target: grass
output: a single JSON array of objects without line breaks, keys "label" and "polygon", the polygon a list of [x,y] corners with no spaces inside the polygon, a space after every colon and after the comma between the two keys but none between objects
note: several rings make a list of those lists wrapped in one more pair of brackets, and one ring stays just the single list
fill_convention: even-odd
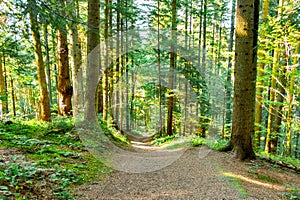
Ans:
[{"label": "grass", "polygon": [[[172,144],[178,146],[179,141],[185,141],[185,146],[187,142],[191,145],[190,146],[196,147],[197,146],[206,145],[210,148],[218,151],[222,149],[226,146],[227,146],[229,141],[227,140],[211,138],[202,138],[204,137],[194,135],[190,136],[179,136],[173,135],[171,136],[159,137],[152,141],[152,144],[158,146],[173,146],[169,144]],[[175,144],[174,142],[175,140]]]},{"label": "grass", "polygon": [[260,180],[266,181],[272,183],[279,183],[279,181],[272,178],[271,177],[259,174],[256,174],[256,177]]},{"label": "grass", "polygon": [[300,188],[297,187],[297,186],[289,184],[286,184],[285,186],[287,189],[286,188],[287,192],[286,190],[285,195],[286,196],[291,200],[299,200],[300,198]]},{"label": "grass", "polygon": [[239,195],[240,200],[241,199],[245,199],[248,195],[248,192],[246,190],[242,185],[242,180],[238,178],[235,177],[225,176],[221,178],[229,187],[237,191]]},{"label": "grass", "polygon": [[281,161],[285,163],[289,164],[298,168],[300,167],[300,159],[295,158],[291,157],[281,156],[279,155],[267,154],[264,152],[259,152],[258,155],[264,158],[264,157],[269,158],[274,161],[279,162],[277,161]]},{"label": "grass", "polygon": [[242,184],[242,180],[229,172],[225,172],[220,166],[216,166],[216,169],[224,176],[221,176],[219,177],[222,182],[224,182],[231,188],[238,192],[239,197],[240,199],[244,199],[248,196],[248,192],[246,190],[243,186]]},{"label": "grass", "polygon": [[0,161],[0,199],[43,199],[47,198],[56,199],[74,199],[69,191],[73,186],[95,180],[99,180],[105,174],[112,170],[102,164],[101,161],[93,157],[85,148],[78,136],[74,129],[74,125],[71,119],[67,118],[56,118],[50,123],[43,123],[37,120],[25,121],[14,121],[13,124],[7,125],[0,123],[0,148],[1,152],[7,152]]}]

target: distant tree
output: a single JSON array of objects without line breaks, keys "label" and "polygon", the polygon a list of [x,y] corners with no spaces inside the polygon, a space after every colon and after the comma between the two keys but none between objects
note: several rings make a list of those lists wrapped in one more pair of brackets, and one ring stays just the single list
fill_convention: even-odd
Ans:
[{"label": "distant tree", "polygon": [[[267,128],[267,133],[265,147],[266,152],[276,153],[279,136],[279,132],[281,121],[282,116],[280,111],[282,106],[284,91],[285,90],[283,86],[284,82],[286,82],[281,79],[285,77],[284,76],[285,64],[283,68],[280,65],[280,61],[282,56],[281,54],[280,47],[283,42],[283,38],[279,36],[280,40],[275,42],[275,47],[273,57],[273,62],[271,80],[271,84],[269,99],[271,103],[269,106],[269,110]],[[284,0],[279,0],[279,9],[276,17],[280,20],[282,17],[283,12]],[[275,92],[278,91],[278,95],[277,92]]]},{"label": "distant tree", "polygon": [[104,16],[104,37],[105,49],[104,56],[105,54],[104,61],[104,72],[102,78],[103,84],[102,89],[103,87],[103,119],[106,120],[107,120],[108,116],[109,106],[109,82],[108,78],[109,78],[108,74],[109,62],[109,38],[109,31],[110,13],[111,7],[110,0],[105,0],[104,5],[105,3]]},{"label": "distant tree", "polygon": [[[58,31],[57,35],[58,35],[58,85],[58,105],[59,113],[60,115],[69,116],[72,114],[72,98],[73,90],[71,84],[70,75],[69,62],[68,43],[67,36],[66,23],[65,19],[62,19],[62,24],[59,25]],[[65,2],[63,1],[60,3],[62,8],[63,10],[65,7]],[[65,12],[62,12],[62,15],[65,16]]]},{"label": "distant tree", "polygon": [[86,84],[86,93],[85,98],[86,102],[85,119],[88,120],[94,120],[96,116],[95,103],[95,94],[97,83],[94,82],[98,80],[99,68],[99,64],[100,54],[98,46],[100,42],[99,32],[100,16],[100,0],[88,0],[88,22],[87,45],[87,62],[86,75],[87,79]]},{"label": "distant tree", "polygon": [[37,70],[40,95],[41,119],[44,121],[51,121],[50,106],[49,96],[48,93],[46,79],[45,71],[45,67],[42,54],[42,50],[41,39],[39,31],[39,24],[37,20],[37,14],[35,9],[33,8],[36,8],[36,4],[35,0],[29,0],[28,2],[29,8],[31,8],[29,13],[30,17],[30,22],[32,33],[34,45],[34,49],[36,61]]},{"label": "distant tree", "polygon": [[0,54],[0,90],[1,104],[2,104],[1,108],[2,108],[1,112],[2,114],[6,114],[8,113],[7,104],[7,97],[5,83],[5,79],[4,81],[5,77],[2,63],[2,54]]},{"label": "distant tree", "polygon": [[167,135],[172,135],[173,133],[173,125],[172,127],[173,119],[173,115],[174,97],[174,93],[173,89],[174,85],[174,71],[176,63],[176,58],[175,47],[174,43],[176,40],[176,35],[175,31],[177,30],[176,19],[176,0],[172,0],[172,31],[171,35],[172,39],[171,43],[170,62],[169,82],[169,91],[170,89],[168,100],[168,108],[167,127]]},{"label": "distant tree", "polygon": [[[232,116],[232,102],[231,98],[232,94],[232,77],[231,79],[232,73],[232,57],[230,56],[229,55],[228,62],[227,76],[225,84],[226,100],[226,104],[225,123],[226,123],[224,127],[227,129],[230,129],[231,120]],[[229,40],[228,51],[231,52],[233,51],[234,39],[235,21],[235,17],[236,1],[234,0],[232,1],[231,22],[230,35]],[[224,137],[225,131],[224,129],[223,133],[223,137]]]},{"label": "distant tree", "polygon": [[[260,40],[260,48],[258,51],[258,58],[260,61],[258,62],[257,71],[258,69],[257,76],[257,86],[256,93],[255,122],[256,126],[255,127],[255,136],[256,136],[255,141],[256,143],[255,145],[258,149],[260,146],[261,135],[262,127],[261,129],[262,117],[262,112],[263,104],[262,106],[263,96],[263,84],[264,80],[263,78],[264,74],[265,64],[264,60],[266,59],[264,53],[264,40]],[[261,21],[263,26],[266,26],[267,24],[269,9],[269,0],[264,0],[263,3],[262,17]],[[266,29],[263,29],[262,33],[260,35],[261,39],[262,38],[266,37],[266,33],[267,35]]]},{"label": "distant tree", "polygon": [[[81,67],[82,61],[81,42],[79,38],[78,27],[78,26],[76,21],[72,21],[70,26],[71,32],[71,43],[72,73],[73,95],[73,103],[74,101],[73,110],[73,115],[76,116],[79,110],[83,105],[84,101],[83,88],[83,70]],[[78,0],[69,0],[67,5],[71,7],[70,17],[71,15],[72,19],[74,19],[78,20],[79,18],[79,11]]]}]

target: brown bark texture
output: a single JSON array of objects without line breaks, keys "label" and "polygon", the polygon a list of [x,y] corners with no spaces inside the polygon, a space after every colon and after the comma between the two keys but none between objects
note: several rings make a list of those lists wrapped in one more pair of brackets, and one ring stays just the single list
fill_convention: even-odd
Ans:
[{"label": "brown bark texture", "polygon": [[[33,39],[36,62],[38,78],[39,88],[40,93],[41,119],[44,121],[51,121],[50,107],[49,96],[47,88],[46,78],[45,71],[45,67],[42,55],[41,40],[40,38],[39,27],[37,19],[37,13],[34,13],[34,9],[32,9],[30,13],[30,24],[31,26]],[[30,8],[34,8],[36,3],[34,0],[30,0],[28,3]]]},{"label": "brown bark texture", "polygon": [[256,69],[256,58],[258,19],[259,17],[258,12],[259,0],[238,0],[237,3],[236,26],[235,62],[235,67],[234,74],[235,78],[234,83],[234,108],[233,113],[232,136],[232,142],[236,151],[236,156],[241,160],[254,158],[255,156],[252,146],[252,137],[254,133],[254,115],[255,103]]}]

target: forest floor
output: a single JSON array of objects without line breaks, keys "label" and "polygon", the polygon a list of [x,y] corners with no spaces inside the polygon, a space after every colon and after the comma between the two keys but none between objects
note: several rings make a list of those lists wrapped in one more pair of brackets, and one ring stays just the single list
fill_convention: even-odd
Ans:
[{"label": "forest floor", "polygon": [[[205,146],[189,148],[173,163],[159,170],[141,173],[130,173],[122,171],[115,171],[105,177],[104,180],[99,181],[95,180],[93,183],[81,185],[74,189],[75,199],[101,199],[105,200],[116,199],[126,200],[139,199],[185,199],[199,200],[206,199],[300,199],[297,193],[293,193],[294,188],[300,188],[300,175],[296,173],[259,160],[244,162],[236,160],[233,153],[225,153],[214,151]],[[133,145],[130,150],[136,152],[154,151],[158,148],[151,146],[148,139],[130,137]]]}]

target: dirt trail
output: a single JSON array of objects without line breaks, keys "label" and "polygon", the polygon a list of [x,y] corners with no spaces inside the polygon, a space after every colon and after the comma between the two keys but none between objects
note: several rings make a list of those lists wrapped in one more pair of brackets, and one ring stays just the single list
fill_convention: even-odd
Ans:
[{"label": "dirt trail", "polygon": [[[293,184],[300,188],[300,178],[299,174],[274,168],[270,165],[259,161],[245,162],[237,161],[232,154],[222,153],[210,150],[206,147],[200,147],[198,148],[190,148],[178,159],[170,165],[162,169],[153,172],[139,173],[128,173],[120,171],[116,171],[110,174],[101,182],[95,182],[91,184],[82,185],[75,189],[76,199],[100,199],[107,200],[118,199],[122,200],[145,199],[171,199],[169,200],[180,199],[185,200],[189,199],[193,200],[212,199],[224,199],[228,200],[237,199],[289,199],[284,194],[286,189],[285,184]],[[149,141],[142,142],[138,138],[137,145],[133,151],[149,151],[156,150],[149,146]],[[148,148],[141,149],[144,146]]]}]

